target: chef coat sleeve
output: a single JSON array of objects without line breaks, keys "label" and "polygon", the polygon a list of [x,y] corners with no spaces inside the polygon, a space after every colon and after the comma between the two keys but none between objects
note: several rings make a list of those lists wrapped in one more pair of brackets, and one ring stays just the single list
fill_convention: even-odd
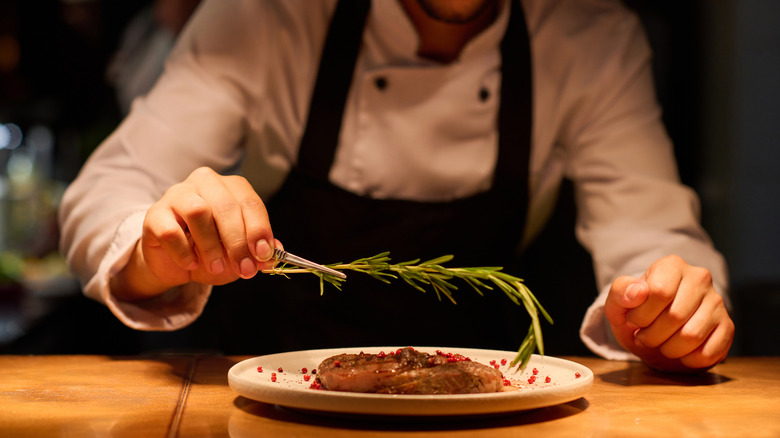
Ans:
[{"label": "chef coat sleeve", "polygon": [[701,225],[699,200],[693,190],[680,183],[672,146],[661,120],[661,112],[655,96],[651,67],[651,53],[644,33],[636,16],[624,10],[617,13],[600,12],[589,31],[573,36],[563,50],[572,50],[572,73],[563,85],[567,99],[569,122],[562,138],[569,154],[565,174],[574,181],[578,213],[576,233],[580,241],[592,254],[600,294],[588,311],[581,328],[581,336],[586,345],[600,356],[616,359],[634,358],[617,345],[604,315],[603,308],[611,282],[620,275],[640,276],[655,261],[672,253],[681,256],[690,264],[709,268],[715,287],[727,302],[727,270],[723,257],[718,253]]},{"label": "chef coat sleeve", "polygon": [[[261,39],[262,25],[254,16],[253,1],[232,2],[230,7],[220,7],[221,1],[205,1],[190,21],[168,60],[164,74],[147,96],[135,100],[128,118],[94,152],[64,195],[60,208],[61,248],[75,274],[80,278],[85,295],[104,303],[126,325],[141,330],[173,330],[189,324],[201,313],[210,292],[210,286],[190,284],[175,289],[151,301],[136,304],[118,301],[109,290],[109,278],[124,267],[141,234],[145,212],[170,186],[183,180],[196,168],[206,165],[220,172],[231,167],[240,160],[242,152],[240,144],[245,131],[249,96],[260,92],[262,70],[241,61],[258,58],[242,55],[257,48],[245,41]],[[254,70],[251,85],[246,85],[247,70]]]}]

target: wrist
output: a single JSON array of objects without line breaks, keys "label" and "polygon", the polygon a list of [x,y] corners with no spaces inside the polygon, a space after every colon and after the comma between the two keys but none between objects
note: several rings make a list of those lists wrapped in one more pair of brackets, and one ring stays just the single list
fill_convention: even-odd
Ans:
[{"label": "wrist", "polygon": [[177,285],[170,284],[166,284],[162,281],[151,271],[146,263],[141,246],[139,241],[136,245],[127,264],[109,280],[109,287],[112,295],[119,300],[128,302],[139,301],[154,298],[161,295]]}]

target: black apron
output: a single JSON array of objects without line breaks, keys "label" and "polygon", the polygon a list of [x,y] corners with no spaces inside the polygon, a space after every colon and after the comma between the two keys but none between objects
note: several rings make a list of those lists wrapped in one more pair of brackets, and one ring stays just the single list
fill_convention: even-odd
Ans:
[{"label": "black apron", "polygon": [[[510,23],[502,44],[502,81],[498,121],[499,152],[491,190],[451,202],[419,202],[404,200],[378,200],[353,194],[330,183],[328,177],[338,141],[344,107],[360,45],[370,2],[359,0],[341,0],[338,5],[326,40],[298,161],[278,193],[267,204],[275,235],[291,252],[321,263],[345,262],[387,251],[395,262],[420,258],[424,260],[448,254],[456,256],[449,266],[506,266],[514,257],[524,226],[527,209],[528,173],[531,125],[531,83],[530,52],[525,20],[519,2],[513,2]],[[321,297],[318,277],[299,273],[288,278],[259,274],[251,280],[241,280],[215,289],[200,322],[210,328],[200,336],[212,338],[215,347],[226,353],[257,354],[316,348],[391,345],[423,345],[517,349],[530,323],[526,312],[497,290],[479,296],[471,287],[456,280],[455,305],[444,298],[440,302],[432,290],[424,294],[398,279],[388,285],[361,273],[349,272],[341,291],[327,284]]]}]

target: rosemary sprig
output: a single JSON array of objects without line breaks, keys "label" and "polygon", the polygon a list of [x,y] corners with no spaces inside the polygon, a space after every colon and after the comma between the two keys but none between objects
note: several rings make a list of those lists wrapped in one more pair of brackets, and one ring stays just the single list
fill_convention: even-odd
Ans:
[{"label": "rosemary sprig", "polygon": [[[464,282],[482,296],[486,290],[500,289],[514,304],[524,306],[531,319],[531,324],[514,360],[510,364],[511,368],[519,364],[519,369],[524,369],[534,351],[544,354],[543,341],[539,313],[552,325],[552,319],[525,284],[522,279],[503,272],[501,267],[469,267],[453,268],[441,266],[453,259],[451,254],[420,263],[419,259],[398,263],[392,263],[387,251],[371,257],[362,258],[346,264],[342,263],[326,265],[334,270],[347,270],[367,274],[380,281],[388,283],[399,277],[408,284],[418,290],[426,293],[426,287],[432,288],[440,301],[444,297],[456,304],[453,292],[459,289],[451,280],[457,279]],[[324,294],[324,286],[326,282],[341,290],[342,278],[308,269],[283,264],[265,272],[271,274],[286,276],[295,273],[312,273],[320,278],[320,293]]]}]

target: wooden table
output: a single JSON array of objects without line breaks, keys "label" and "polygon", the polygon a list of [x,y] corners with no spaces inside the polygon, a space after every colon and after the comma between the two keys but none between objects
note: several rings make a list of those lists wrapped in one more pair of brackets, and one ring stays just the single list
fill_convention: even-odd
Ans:
[{"label": "wooden table", "polygon": [[591,358],[568,358],[591,368],[596,376],[593,388],[585,397],[563,405],[489,418],[413,419],[339,418],[295,411],[246,399],[235,394],[227,385],[227,369],[245,357],[159,355],[139,357],[75,356],[0,356],[0,437],[60,436],[67,437],[223,437],[334,437],[474,437],[487,438],[525,436],[544,437],[575,436],[780,437],[780,357],[762,358],[730,358],[706,374],[695,376],[678,376],[655,373],[638,363],[614,362]]}]

